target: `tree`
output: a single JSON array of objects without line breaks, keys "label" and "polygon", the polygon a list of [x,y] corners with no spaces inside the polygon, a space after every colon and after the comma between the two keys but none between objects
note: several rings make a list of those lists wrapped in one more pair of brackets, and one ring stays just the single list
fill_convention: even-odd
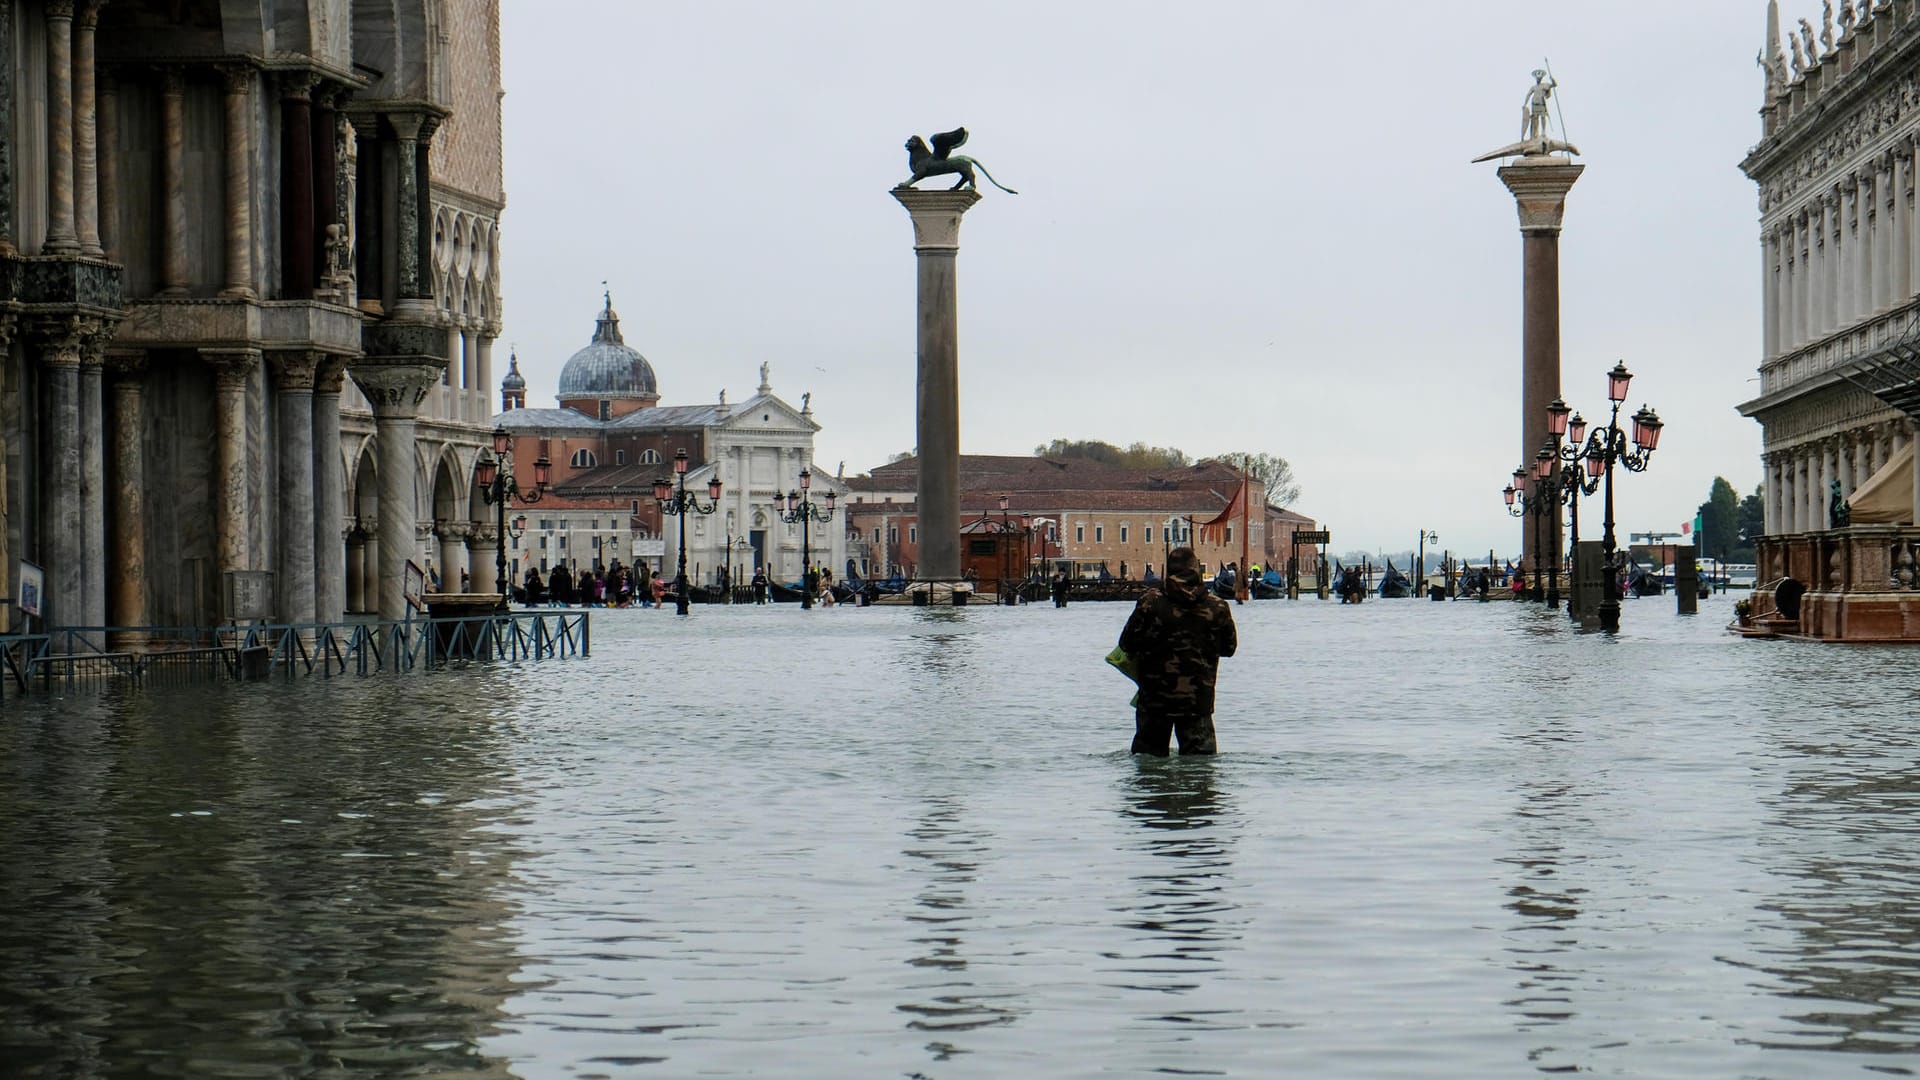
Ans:
[{"label": "tree", "polygon": [[1081,460],[1124,468],[1162,469],[1181,468],[1192,464],[1191,458],[1178,448],[1150,446],[1141,441],[1124,448],[1099,440],[1072,440],[1055,438],[1051,442],[1035,447],[1034,456],[1066,460]]},{"label": "tree", "polygon": [[1757,485],[1754,492],[1741,501],[1737,514],[1738,542],[1730,562],[1756,562],[1756,542],[1765,533],[1765,498],[1763,485]]},{"label": "tree", "polygon": [[1724,561],[1734,561],[1731,556],[1740,543],[1739,516],[1740,499],[1736,491],[1724,477],[1716,477],[1711,487],[1708,500],[1699,506],[1700,535],[1694,538],[1700,555],[1714,557]]},{"label": "tree", "polygon": [[1232,452],[1214,459],[1252,473],[1264,483],[1266,502],[1283,508],[1293,505],[1300,497],[1300,487],[1287,460],[1279,456],[1264,453]]}]

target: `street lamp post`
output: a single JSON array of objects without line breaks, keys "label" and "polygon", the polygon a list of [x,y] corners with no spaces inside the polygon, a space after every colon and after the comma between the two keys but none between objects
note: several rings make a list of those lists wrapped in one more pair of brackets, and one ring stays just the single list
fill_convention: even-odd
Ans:
[{"label": "street lamp post", "polygon": [[[1532,567],[1534,586],[1529,592],[1538,596],[1539,568],[1537,564],[1542,549],[1540,537],[1543,505],[1547,498],[1544,484],[1541,479],[1542,470],[1540,462],[1538,458],[1532,468],[1516,468],[1512,474],[1511,482],[1502,493],[1510,515],[1516,517],[1530,516],[1533,522],[1534,548],[1537,566]],[[1530,571],[1523,559],[1520,571],[1523,576]]]},{"label": "street lamp post", "polygon": [[1424,599],[1427,591],[1426,574],[1424,560],[1424,548],[1427,543],[1437,543],[1438,539],[1436,532],[1424,530],[1419,533],[1417,547],[1415,582],[1415,599]]},{"label": "street lamp post", "polygon": [[799,491],[791,491],[785,496],[775,495],[774,505],[777,513],[785,523],[799,523],[802,527],[803,564],[802,585],[802,609],[811,609],[818,580],[811,566],[810,545],[810,523],[814,521],[825,523],[831,520],[835,509],[836,493],[830,490],[826,493],[824,511],[814,504],[810,498],[811,472],[804,467],[799,474]]},{"label": "street lamp post", "polygon": [[1607,425],[1593,432],[1584,451],[1587,455],[1600,458],[1604,485],[1603,549],[1607,578],[1599,615],[1602,629],[1610,632],[1618,630],[1620,606],[1613,499],[1613,471],[1616,463],[1631,472],[1644,472],[1657,445],[1663,424],[1655,411],[1644,405],[1632,417],[1632,450],[1618,424],[1620,407],[1626,398],[1631,374],[1621,361],[1608,374],[1608,396],[1611,403],[1611,415]]},{"label": "street lamp post", "polygon": [[679,517],[676,585],[676,613],[683,616],[689,613],[689,583],[687,577],[686,540],[686,517],[688,513],[711,514],[717,510],[722,487],[717,471],[707,484],[709,504],[704,506],[699,503],[697,495],[687,492],[685,480],[689,464],[687,452],[682,448],[676,452],[673,464],[675,481],[657,477],[653,484],[654,496],[664,512]]},{"label": "street lamp post", "polygon": [[[1548,406],[1551,446],[1557,462],[1557,485],[1569,510],[1569,565],[1578,566],[1579,520],[1578,508],[1581,496],[1594,494],[1600,484],[1604,466],[1602,457],[1588,455],[1586,446],[1587,424],[1581,414],[1572,410],[1559,397]],[[1568,605],[1570,617],[1580,617],[1577,604],[1571,600]],[[1567,445],[1560,445],[1563,437]],[[1585,477],[1581,475],[1583,462]]]},{"label": "street lamp post", "polygon": [[[475,478],[485,503],[495,507],[497,524],[496,589],[501,595],[503,605],[510,595],[506,551],[509,538],[507,511],[510,501],[516,498],[529,505],[538,502],[549,488],[551,463],[544,453],[534,463],[535,486],[531,491],[521,491],[513,472],[511,455],[512,437],[503,427],[496,427],[492,434],[492,449],[483,448],[476,465]],[[524,533],[524,517],[516,520],[522,526],[512,533],[515,538]]]}]

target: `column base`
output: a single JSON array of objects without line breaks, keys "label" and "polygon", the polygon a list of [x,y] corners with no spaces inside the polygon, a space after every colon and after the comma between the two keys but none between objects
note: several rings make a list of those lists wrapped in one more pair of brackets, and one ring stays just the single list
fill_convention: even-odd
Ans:
[{"label": "column base", "polygon": [[229,286],[220,291],[217,295],[224,299],[236,299],[251,300],[256,298],[256,294],[250,287],[240,286]]}]

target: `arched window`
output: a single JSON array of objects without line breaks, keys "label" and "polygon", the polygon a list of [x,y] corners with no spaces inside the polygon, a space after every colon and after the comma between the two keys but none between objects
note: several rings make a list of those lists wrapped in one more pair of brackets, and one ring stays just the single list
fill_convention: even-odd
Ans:
[{"label": "arched window", "polygon": [[594,454],[590,450],[583,448],[574,452],[571,459],[571,467],[578,469],[596,468],[597,460]]},{"label": "arched window", "polygon": [[639,460],[639,464],[659,464],[662,459],[657,451],[649,448],[642,451]]}]

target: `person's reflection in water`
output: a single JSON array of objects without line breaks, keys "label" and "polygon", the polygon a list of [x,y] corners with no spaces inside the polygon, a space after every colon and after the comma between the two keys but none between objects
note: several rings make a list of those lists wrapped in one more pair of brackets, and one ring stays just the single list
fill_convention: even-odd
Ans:
[{"label": "person's reflection in water", "polygon": [[1199,988],[1204,977],[1223,970],[1223,955],[1240,937],[1240,928],[1230,918],[1237,909],[1228,892],[1233,823],[1214,784],[1217,766],[1211,758],[1172,759],[1139,758],[1128,782],[1124,814],[1147,831],[1138,847],[1153,859],[1164,860],[1133,875],[1142,895],[1125,909],[1123,925],[1142,934],[1144,950],[1129,956],[1118,956],[1123,989],[1181,993]]},{"label": "person's reflection in water", "polygon": [[1013,1022],[1019,1013],[998,999],[1005,996],[982,992],[968,974],[964,934],[979,917],[966,889],[975,883],[986,840],[974,828],[960,820],[960,810],[952,797],[933,799],[926,808],[903,854],[920,862],[925,882],[915,897],[916,909],[906,916],[919,930],[911,941],[926,951],[907,962],[929,973],[926,982],[916,980],[910,988],[931,998],[898,1004],[899,1011],[910,1015],[909,1028],[934,1034],[937,1039],[927,1045],[935,1060],[946,1060],[965,1050],[949,1040],[960,1033]]}]

